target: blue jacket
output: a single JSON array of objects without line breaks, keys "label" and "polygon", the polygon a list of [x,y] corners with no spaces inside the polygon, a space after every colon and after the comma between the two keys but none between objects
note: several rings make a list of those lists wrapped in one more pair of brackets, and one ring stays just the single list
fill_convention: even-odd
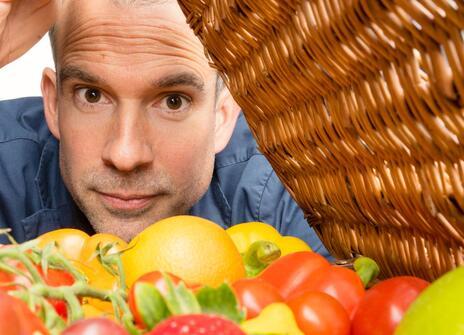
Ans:
[{"label": "blue jacket", "polygon": [[[74,203],[61,178],[58,161],[59,143],[50,133],[44,119],[42,98],[25,98],[0,102],[0,228],[10,227],[16,240],[20,242],[32,239],[45,232],[61,228],[77,228],[93,234],[92,229]],[[328,257],[329,255],[312,228],[306,223],[302,212],[285,189],[264,156],[260,153],[243,116],[241,114],[229,145],[216,156],[214,174],[208,191],[191,210],[191,214],[209,219],[226,228],[238,223],[250,221],[262,221],[271,224],[282,234],[300,237],[308,243],[313,249]],[[5,236],[0,236],[0,243],[7,243]]]}]

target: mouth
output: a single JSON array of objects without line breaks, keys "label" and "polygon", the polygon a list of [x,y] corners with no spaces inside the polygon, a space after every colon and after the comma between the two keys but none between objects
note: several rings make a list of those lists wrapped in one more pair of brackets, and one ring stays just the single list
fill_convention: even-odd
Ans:
[{"label": "mouth", "polygon": [[155,196],[154,194],[149,194],[121,193],[108,193],[98,192],[105,206],[113,210],[129,212],[134,211],[139,211],[144,209],[148,207],[151,203]]}]

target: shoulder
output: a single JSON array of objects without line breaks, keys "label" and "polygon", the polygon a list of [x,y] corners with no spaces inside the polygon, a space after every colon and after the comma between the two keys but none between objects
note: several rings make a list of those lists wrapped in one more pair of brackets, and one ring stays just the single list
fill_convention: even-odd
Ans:
[{"label": "shoulder", "polygon": [[42,97],[33,97],[31,98],[25,98],[10,100],[0,101],[0,144],[15,141],[23,141],[32,142],[42,146],[46,142],[50,135],[49,131],[44,118]]},{"label": "shoulder", "polygon": [[228,145],[225,150],[216,156],[215,174],[221,190],[231,209],[230,225],[241,222],[259,220],[263,220],[263,216],[268,217],[267,212],[269,206],[263,204],[263,200],[267,202],[278,202],[285,190],[265,156],[260,152],[243,115],[240,115],[232,137]]},{"label": "shoulder", "polygon": [[232,136],[229,143],[222,152],[216,155],[215,166],[215,175],[224,194],[226,199],[231,205],[238,200],[237,197],[249,192],[253,193],[253,199],[257,199],[265,186],[269,177],[272,172],[272,168],[263,154],[259,151],[255,140],[251,133],[244,116],[240,114]]},{"label": "shoulder", "polygon": [[228,144],[223,151],[216,155],[216,164],[215,162],[216,169],[220,169],[225,168],[231,165],[235,165],[248,162],[254,155],[262,156],[257,147],[257,143],[251,133],[243,113],[240,113],[234,131]]},{"label": "shoulder", "polygon": [[[42,98],[24,98],[14,100],[0,101],[0,166],[1,176],[0,199],[3,199],[0,220],[0,227],[7,227],[12,228],[12,232],[16,239],[23,241],[27,236],[23,220],[29,216],[33,216],[44,208],[43,195],[40,188],[44,180],[39,174],[40,167],[54,163],[50,154],[44,156],[44,152],[53,152],[58,150],[47,142],[53,144],[52,137],[46,125],[43,114]],[[44,182],[49,185],[48,178]],[[51,174],[52,170],[45,171]]]}]

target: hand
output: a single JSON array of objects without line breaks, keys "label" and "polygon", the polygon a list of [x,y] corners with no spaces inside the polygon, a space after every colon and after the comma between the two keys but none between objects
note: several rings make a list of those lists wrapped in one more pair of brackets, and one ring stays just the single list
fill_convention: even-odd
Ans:
[{"label": "hand", "polygon": [[0,0],[0,68],[19,57],[31,48],[49,29],[54,24],[56,17],[56,0]]}]

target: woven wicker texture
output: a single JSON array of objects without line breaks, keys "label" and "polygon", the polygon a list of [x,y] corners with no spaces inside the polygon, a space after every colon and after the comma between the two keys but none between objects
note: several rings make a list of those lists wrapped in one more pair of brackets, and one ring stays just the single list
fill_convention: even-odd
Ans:
[{"label": "woven wicker texture", "polygon": [[178,0],[189,23],[201,40],[214,67],[218,70],[243,110],[261,149],[320,235],[327,248],[337,257],[346,258],[358,253],[370,256],[379,261],[383,276],[414,274],[430,280],[464,261],[464,2],[460,0],[321,0],[306,1],[285,0]]}]

